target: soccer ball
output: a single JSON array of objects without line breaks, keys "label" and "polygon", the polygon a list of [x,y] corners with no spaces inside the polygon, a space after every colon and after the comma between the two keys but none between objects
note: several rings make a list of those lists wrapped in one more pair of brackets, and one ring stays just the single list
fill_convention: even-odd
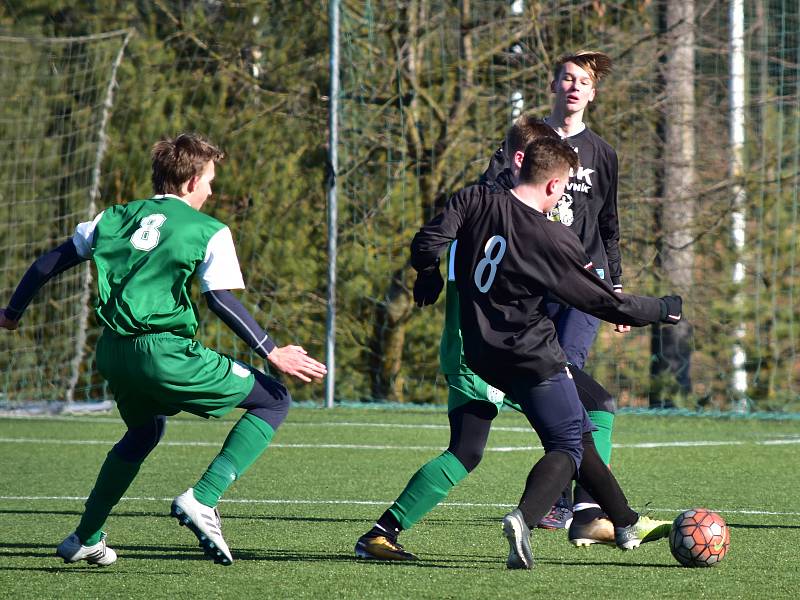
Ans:
[{"label": "soccer ball", "polygon": [[725,556],[729,548],[730,538],[728,527],[720,515],[705,508],[694,508],[681,513],[673,522],[669,537],[669,543],[672,554],[681,565],[689,567],[710,567],[721,561]]}]

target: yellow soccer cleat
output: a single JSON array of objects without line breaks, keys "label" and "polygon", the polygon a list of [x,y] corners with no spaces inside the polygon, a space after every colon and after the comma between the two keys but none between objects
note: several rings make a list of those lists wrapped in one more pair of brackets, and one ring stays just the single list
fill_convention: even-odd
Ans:
[{"label": "yellow soccer cleat", "polygon": [[668,537],[672,523],[671,521],[658,521],[644,516],[640,516],[636,523],[626,527],[614,527],[615,542],[618,548],[625,550],[633,549],[637,547],[641,544]]},{"label": "yellow soccer cleat", "polygon": [[393,561],[411,561],[418,560],[417,556],[405,550],[401,544],[384,536],[377,536],[366,534],[359,538],[355,546],[355,552],[356,556],[363,559]]}]

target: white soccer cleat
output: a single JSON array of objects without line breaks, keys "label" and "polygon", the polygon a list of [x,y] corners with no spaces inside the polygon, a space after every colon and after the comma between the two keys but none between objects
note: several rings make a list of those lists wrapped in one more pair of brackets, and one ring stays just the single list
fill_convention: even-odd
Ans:
[{"label": "white soccer cleat", "polygon": [[506,563],[508,569],[532,569],[534,562],[530,542],[531,533],[529,528],[525,521],[521,511],[518,507],[505,516],[502,522],[504,535],[509,543],[509,555]]},{"label": "white soccer cleat", "polygon": [[117,560],[117,556],[114,550],[108,547],[105,541],[106,535],[104,532],[101,539],[97,544],[89,546],[82,545],[79,538],[76,533],[72,533],[56,547],[56,555],[62,558],[65,563],[72,563],[84,560],[91,564],[101,566],[108,566],[112,564]]},{"label": "white soccer cleat", "polygon": [[216,563],[228,566],[232,564],[233,560],[230,550],[221,533],[221,520],[217,509],[205,506],[196,500],[192,488],[189,489],[174,499],[171,508],[171,515],[177,519],[180,525],[187,527],[195,534],[206,555]]}]

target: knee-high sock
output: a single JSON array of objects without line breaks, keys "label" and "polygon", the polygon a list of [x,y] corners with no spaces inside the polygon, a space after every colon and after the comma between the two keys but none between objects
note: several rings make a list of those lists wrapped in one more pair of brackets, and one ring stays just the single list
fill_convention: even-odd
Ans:
[{"label": "knee-high sock", "polygon": [[274,434],[274,429],[262,419],[248,412],[235,424],[225,441],[222,450],[211,463],[202,477],[194,487],[194,495],[197,501],[209,507],[215,507],[218,503],[220,498],[227,488],[249,468],[268,446]]},{"label": "knee-high sock", "polygon": [[462,463],[448,450],[427,463],[416,472],[398,498],[387,511],[396,519],[402,529],[409,529],[446,497],[451,489],[467,476],[468,472]]},{"label": "knee-high sock", "polygon": [[612,437],[615,414],[610,412],[602,411],[588,411],[588,415],[593,424],[597,427],[597,431],[593,431],[593,437],[597,451],[603,461],[606,465],[610,464],[612,449]]},{"label": "knee-high sock", "polygon": [[112,449],[108,454],[101,468],[94,486],[85,504],[85,509],[78,526],[76,532],[82,544],[89,546],[99,542],[102,536],[102,528],[112,509],[117,504],[136,476],[142,463],[125,461]]},{"label": "knee-high sock", "polygon": [[519,507],[528,525],[535,525],[547,513],[575,472],[575,463],[570,455],[560,451],[552,451],[546,453],[533,467],[529,473]]}]

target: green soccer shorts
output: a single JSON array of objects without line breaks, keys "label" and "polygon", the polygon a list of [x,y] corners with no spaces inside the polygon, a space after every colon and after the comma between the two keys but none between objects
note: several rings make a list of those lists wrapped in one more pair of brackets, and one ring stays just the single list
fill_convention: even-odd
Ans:
[{"label": "green soccer shorts", "polygon": [[503,403],[505,396],[502,391],[488,384],[475,374],[465,374],[449,374],[445,375],[448,385],[448,413],[459,407],[472,401],[484,401],[494,405],[499,410]]},{"label": "green soccer shorts", "polygon": [[124,337],[105,330],[98,343],[96,354],[98,370],[109,383],[122,418],[129,427],[136,426],[156,415],[173,415],[183,411],[207,418],[223,416],[242,402],[250,392],[254,384],[254,377],[249,366],[235,361],[229,357],[204,347],[200,342],[168,333],[149,334],[132,337]]}]

